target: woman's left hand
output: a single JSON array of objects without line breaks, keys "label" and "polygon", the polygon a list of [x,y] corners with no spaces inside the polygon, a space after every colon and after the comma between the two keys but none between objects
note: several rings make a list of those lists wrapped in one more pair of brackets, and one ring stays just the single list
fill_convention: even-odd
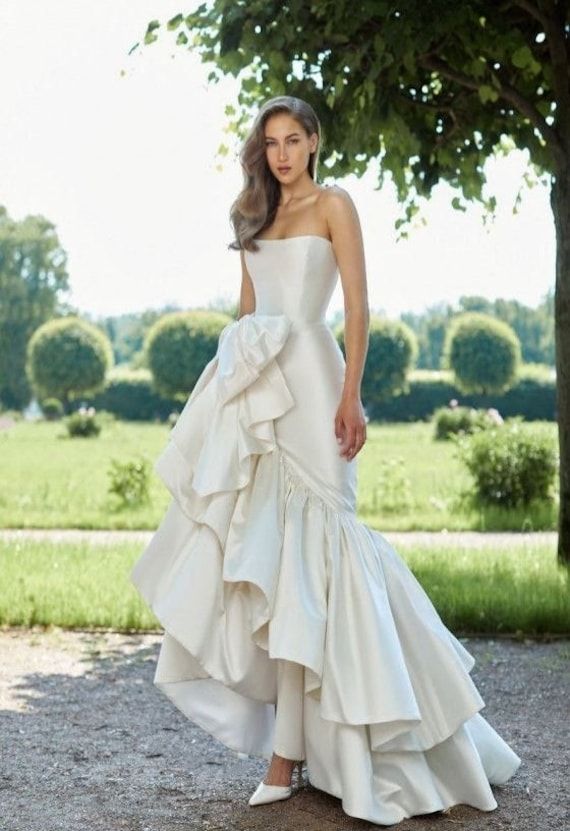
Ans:
[{"label": "woman's left hand", "polygon": [[359,394],[350,394],[342,396],[335,418],[335,434],[340,446],[340,455],[346,457],[350,462],[362,448],[366,440],[366,418]]}]

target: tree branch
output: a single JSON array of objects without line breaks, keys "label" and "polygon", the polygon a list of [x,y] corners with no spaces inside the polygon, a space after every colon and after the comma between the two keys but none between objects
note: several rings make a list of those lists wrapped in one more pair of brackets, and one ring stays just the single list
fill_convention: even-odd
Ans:
[{"label": "tree branch", "polygon": [[461,85],[470,89],[476,90],[480,87],[480,82],[460,71],[454,69],[447,64],[443,60],[432,54],[426,54],[418,58],[418,63],[428,69],[438,72],[445,77],[455,81]]},{"label": "tree branch", "polygon": [[453,115],[453,108],[451,105],[441,104],[420,100],[422,99],[416,99],[402,92],[397,93],[404,101],[426,108],[436,111],[447,112]]},{"label": "tree branch", "polygon": [[439,147],[443,146],[449,139],[461,126],[453,103],[463,95],[463,92],[460,92],[456,95],[452,104],[441,104],[424,101],[420,99],[415,99],[400,92],[398,94],[401,99],[407,103],[437,112],[447,113],[450,117],[453,125],[446,131],[436,136],[434,146]]},{"label": "tree branch", "polygon": [[[536,107],[513,87],[500,81],[500,89],[496,91],[503,98],[510,103],[540,131],[544,138],[550,145],[557,164],[564,166],[566,162],[566,153],[556,130],[550,127]],[[418,63],[426,68],[433,70],[463,86],[477,91],[481,83],[475,79],[458,70],[453,69],[446,62],[434,55],[428,54],[420,57]]]}]

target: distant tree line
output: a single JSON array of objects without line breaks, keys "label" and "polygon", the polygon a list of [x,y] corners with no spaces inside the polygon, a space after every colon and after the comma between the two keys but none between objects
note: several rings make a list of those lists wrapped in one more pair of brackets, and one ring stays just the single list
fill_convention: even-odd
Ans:
[{"label": "distant tree line", "polygon": [[[29,216],[20,222],[11,219],[4,207],[0,206],[0,406],[21,409],[29,403],[34,394],[32,378],[36,379],[36,393],[42,388],[44,375],[50,378],[49,386],[69,407],[73,398],[70,376],[63,368],[75,361],[71,353],[85,346],[75,369],[85,382],[89,376],[86,367],[92,361],[93,390],[97,386],[95,379],[104,376],[111,366],[153,370],[145,344],[150,333],[164,317],[184,311],[176,306],[97,318],[80,314],[61,297],[69,290],[65,253],[59,242],[53,225],[42,216]],[[406,376],[410,369],[443,369],[445,338],[453,319],[466,312],[482,313],[509,325],[519,339],[522,362],[554,365],[554,324],[553,293],[549,292],[537,308],[530,308],[515,300],[489,300],[476,296],[463,296],[456,308],[446,303],[434,305],[420,314],[402,313],[399,321],[387,321],[384,315],[372,315],[376,322],[385,318],[385,323],[371,339],[368,374],[382,375],[371,384],[377,392],[384,387],[392,393],[406,390]],[[59,332],[60,342],[50,339],[52,353],[36,348],[37,353],[50,356],[35,364],[29,360],[33,334],[47,321],[71,316],[84,319],[104,335],[109,348],[95,336],[87,358],[84,332],[75,325]],[[237,316],[238,304],[218,299],[203,311],[213,315],[202,349],[192,362],[194,376],[199,372],[200,363],[219,322],[216,312],[230,319]],[[342,312],[338,312],[329,321],[335,330],[342,326]],[[383,377],[389,356],[393,363],[392,378]],[[57,363],[62,377],[56,384],[53,375]],[[372,360],[376,354],[383,356],[377,361]],[[64,357],[64,343],[68,351]]]},{"label": "distant tree line", "polygon": [[541,303],[535,308],[524,305],[517,300],[497,299],[493,301],[477,296],[463,296],[456,307],[446,303],[435,304],[419,314],[408,312],[400,314],[400,319],[409,325],[416,335],[419,349],[417,364],[418,369],[440,369],[445,334],[451,319],[461,312],[480,312],[494,317],[510,325],[517,335],[521,344],[522,360],[526,363],[538,363],[554,366],[555,361],[554,344],[554,293],[552,288],[545,296]]}]

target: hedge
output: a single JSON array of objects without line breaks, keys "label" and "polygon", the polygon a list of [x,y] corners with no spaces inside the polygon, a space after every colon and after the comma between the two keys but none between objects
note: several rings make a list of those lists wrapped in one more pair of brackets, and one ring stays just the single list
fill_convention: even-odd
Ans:
[{"label": "hedge", "polygon": [[504,418],[521,414],[527,421],[540,420],[556,420],[556,382],[551,369],[542,365],[526,364],[521,367],[517,383],[504,394],[463,394],[451,381],[452,373],[448,371],[413,370],[410,374],[410,393],[400,395],[374,408],[364,403],[369,419],[384,422],[429,420],[436,408],[447,405],[451,399],[456,399],[460,405],[478,408],[495,407]]},{"label": "hedge", "polygon": [[134,370],[122,367],[117,367],[109,373],[104,390],[93,397],[83,399],[88,405],[92,405],[98,410],[104,409],[123,419],[141,421],[159,420],[164,421],[173,410],[181,411],[183,405],[180,401],[164,398],[155,391],[152,384],[152,375],[148,369],[142,368]]}]

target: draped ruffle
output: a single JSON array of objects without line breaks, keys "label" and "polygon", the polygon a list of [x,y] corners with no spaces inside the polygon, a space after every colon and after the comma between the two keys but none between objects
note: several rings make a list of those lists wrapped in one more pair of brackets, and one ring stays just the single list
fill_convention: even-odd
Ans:
[{"label": "draped ruffle", "polygon": [[[133,569],[130,577],[166,629],[154,681],[186,715],[236,751],[271,758],[277,685],[275,657],[294,661],[305,666],[305,692],[320,724],[323,755],[308,760],[310,779],[317,786],[342,798],[345,812],[389,825],[415,813],[439,810],[463,800],[488,811],[497,806],[487,782],[506,782],[521,761],[477,712],[485,705],[469,674],[475,660],[444,625],[423,588],[384,536],[358,521],[353,512],[339,510],[308,485],[301,470],[279,449],[273,422],[296,404],[276,359],[288,339],[291,323],[285,315],[244,315],[223,329],[215,357],[205,368],[154,467],[174,497],[159,528]],[[355,742],[360,745],[368,805],[348,794],[356,775],[339,762],[334,774],[325,756]],[[458,797],[458,788],[447,791],[441,767],[443,749],[455,763],[470,766],[470,788]],[[387,777],[388,784],[378,785],[377,776]],[[423,787],[410,783],[419,776]]]},{"label": "draped ruffle", "polygon": [[283,347],[291,327],[291,321],[284,315],[247,314],[227,325],[220,334],[216,355],[206,366],[170,434],[170,441],[155,463],[154,468],[189,519],[208,525],[218,533],[220,543],[224,545],[229,518],[227,509],[232,507],[236,492],[252,480],[258,456],[268,453],[276,448],[274,421],[293,406],[294,402],[275,357]]}]

